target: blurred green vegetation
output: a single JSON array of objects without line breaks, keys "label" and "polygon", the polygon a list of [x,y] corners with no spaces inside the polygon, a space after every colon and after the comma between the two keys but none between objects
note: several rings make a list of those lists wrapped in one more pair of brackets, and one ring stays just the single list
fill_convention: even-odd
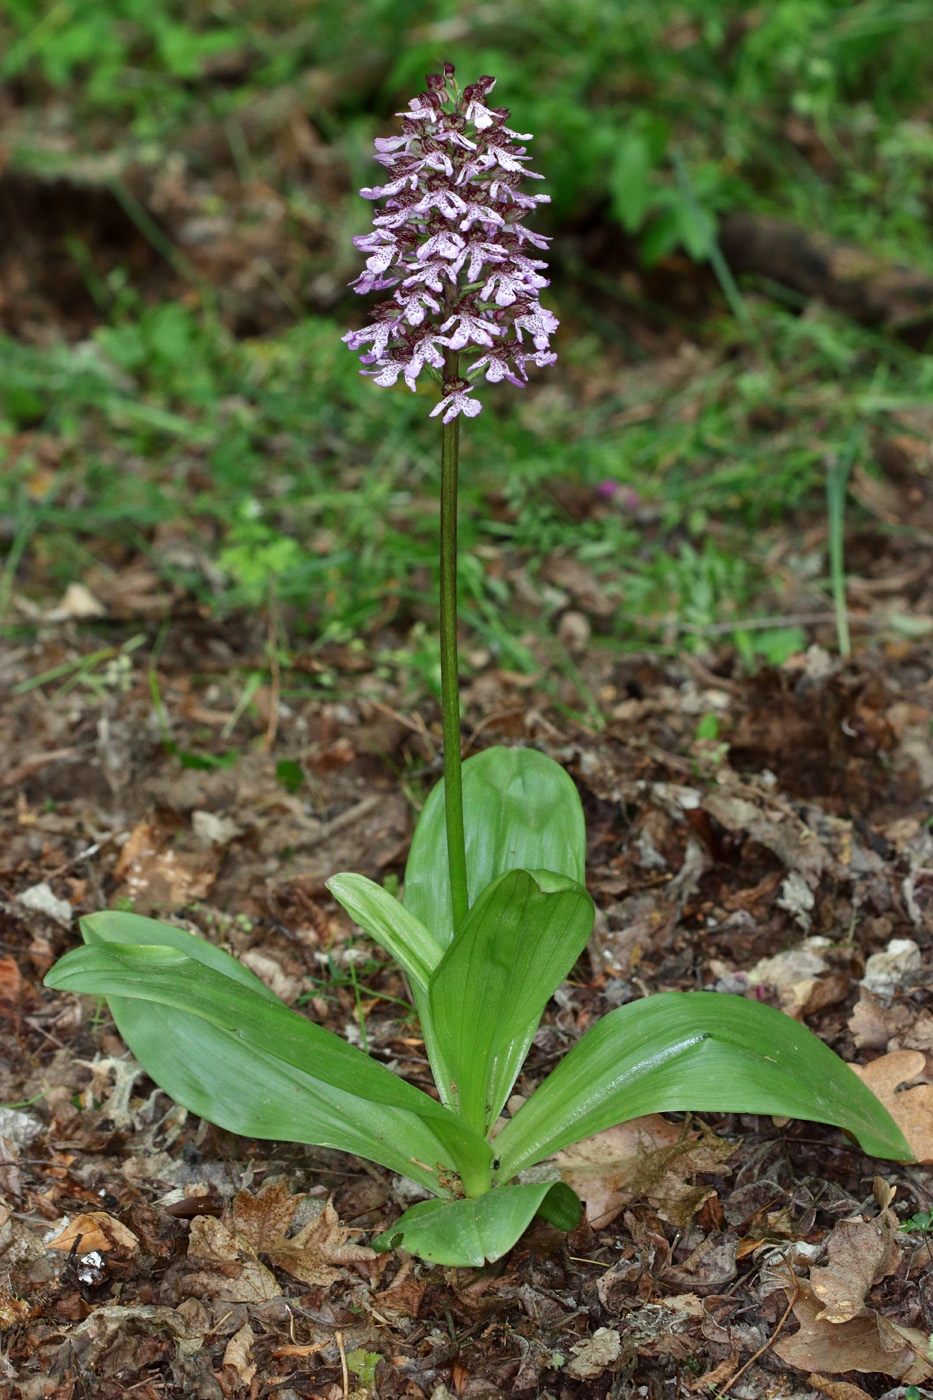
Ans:
[{"label": "blurred green vegetation", "polygon": [[[933,10],[927,0],[775,0],[759,6],[714,0],[543,0],[474,4],[397,0],[8,0],[0,18],[0,72],[18,112],[66,111],[79,153],[125,143],[149,163],[169,155],[200,122],[233,122],[259,94],[294,84],[341,177],[332,199],[297,189],[331,230],[343,281],[358,263],[348,234],[365,230],[372,211],[354,192],[374,179],[371,141],[448,57],[462,79],[493,72],[515,128],[536,133],[533,152],[553,202],[538,224],[556,235],[551,303],[562,319],[559,366],[524,395],[501,387],[463,436],[464,619],[510,665],[532,665],[528,634],[548,638],[566,597],[545,578],[548,557],[567,554],[589,568],[612,606],[601,622],[609,644],[701,647],[729,630],[747,654],[779,659],[803,640],[797,628],[743,632],[741,620],[781,606],[781,580],[768,576],[761,539],[793,510],[821,507],[827,462],[854,434],[931,401],[933,361],[834,312],[726,288],[683,334],[701,348],[689,373],[653,376],[650,354],[623,329],[624,302],[585,303],[560,238],[601,222],[649,269],[675,254],[716,263],[718,216],[737,207],[778,214],[931,273]],[[0,480],[0,514],[13,541],[13,563],[61,587],[121,550],[150,556],[156,569],[220,608],[285,606],[296,633],[320,642],[429,620],[437,509],[438,444],[429,391],[375,390],[341,342],[344,310],[358,325],[363,305],[340,303],[326,316],[300,308],[274,334],[236,340],[203,284],[181,300],[153,301],[122,269],[92,287],[101,322],[84,341],[0,342],[0,443],[16,441]],[[61,449],[55,470],[44,469],[28,435],[53,434]],[[200,560],[161,548],[168,526],[198,546]],[[538,591],[539,606],[522,606],[522,573]],[[822,574],[812,585],[831,606]],[[261,175],[278,182],[272,155]]]}]

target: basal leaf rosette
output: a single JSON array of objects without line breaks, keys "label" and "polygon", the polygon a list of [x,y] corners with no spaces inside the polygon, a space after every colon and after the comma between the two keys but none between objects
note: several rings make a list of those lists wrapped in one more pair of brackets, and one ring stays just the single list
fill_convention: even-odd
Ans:
[{"label": "basal leaf rosette", "polygon": [[529,362],[540,368],[556,362],[549,341],[559,322],[541,303],[539,294],[550,282],[541,274],[546,265],[533,251],[546,250],[549,239],[526,228],[522,219],[550,196],[524,192],[524,181],[543,178],[527,168],[527,149],[522,143],[532,138],[508,128],[509,110],[485,105],[496,79],[485,76],[460,91],[454,81],[454,66],[447,62],[443,74],[427,76],[428,90],[410,102],[399,136],[377,139],[375,159],[392,173],[388,183],[359,191],[364,198],[385,201],[383,210],[373,217],[373,231],[352,240],[368,257],[365,271],[351,284],[360,295],[394,288],[391,298],[374,307],[369,325],[343,336],[378,385],[391,387],[401,375],[412,392],[424,367],[443,381],[443,397],[429,416],[442,414],[445,424],[461,414],[473,418],[482,406],[472,395],[478,378],[524,386]]}]

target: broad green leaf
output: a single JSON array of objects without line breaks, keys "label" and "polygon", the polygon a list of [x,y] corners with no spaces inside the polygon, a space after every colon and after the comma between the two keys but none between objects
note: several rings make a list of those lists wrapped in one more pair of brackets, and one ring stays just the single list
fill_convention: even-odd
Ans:
[{"label": "broad green leaf", "polygon": [[172,924],[130,913],[110,910],[83,917],[80,921],[80,927],[85,943],[91,946],[113,943],[131,944],[141,949],[148,946],[171,947],[235,981],[279,1006],[280,1000],[255,974],[229,954],[204,939]]},{"label": "broad green leaf", "polygon": [[613,1010],[590,1029],[494,1140],[503,1181],[566,1145],[614,1125],[653,1112],[678,1110],[766,1113],[831,1124],[852,1132],[867,1153],[881,1158],[911,1160],[910,1148],[892,1118],[854,1072],[809,1030],[777,1010],[737,996],[700,992],[658,994]]},{"label": "broad green leaf", "polygon": [[443,1104],[457,1112],[458,1096],[451,1086],[456,1086],[456,1079],[450,1072],[445,1059],[444,1050],[435,1028],[427,989],[423,990],[416,985],[412,985],[412,994],[415,1004],[426,1052],[431,1066],[432,1076]]},{"label": "broad green leaf", "polygon": [[499,1259],[515,1244],[536,1214],[540,1214],[563,1230],[572,1229],[579,1221],[581,1212],[579,1198],[563,1183],[543,1182],[498,1188],[476,1198],[453,1201],[432,1200],[418,1203],[403,1214],[396,1223],[371,1243],[378,1252],[400,1247],[432,1263],[460,1267],[475,1267]]},{"label": "broad green leaf", "polygon": [[[533,749],[493,747],[467,760],[463,766],[464,817],[469,901],[471,905],[491,882],[507,870],[517,868],[549,870],[584,883],[585,831],[581,801],[570,777],[558,763]],[[403,900],[406,906],[436,938],[443,949],[450,941],[454,933],[447,861],[443,779],[431,792],[417,824],[406,869]]]},{"label": "broad green leaf", "polygon": [[339,1090],[228,1033],[170,1007],[118,997],[107,998],[117,1028],[137,1060],[173,1100],[208,1121],[247,1138],[304,1143],[352,1153],[413,1179],[439,1196],[447,1193],[446,1179],[456,1171],[452,1155],[422,1118]]},{"label": "broad green leaf", "polygon": [[[491,1153],[487,1145],[441,1105],[357,1049],[284,1006],[263,988],[260,994],[225,969],[241,966],[212,945],[165,925],[166,936],[196,947],[197,960],[178,947],[101,941],[66,955],[48,975],[46,984],[73,991],[108,996],[121,1033],[142,1065],[163,1088],[174,1093],[167,1080],[177,1074],[177,1055],[173,1036],[154,1038],[149,1034],[156,1006],[171,1010],[158,1019],[163,1028],[184,1026],[197,1061],[199,1043],[223,1065],[223,1048],[233,1043],[303,1073],[316,1086],[317,1096],[352,1095],[356,1105],[351,1127],[358,1144],[346,1149],[383,1162],[383,1135],[393,1109],[403,1114],[386,1137],[394,1155],[419,1156],[406,1137],[410,1116],[422,1121],[435,1145],[419,1162],[432,1176],[438,1167],[448,1175],[452,1162],[467,1180],[487,1172]],[[217,1091],[218,1104],[228,1103],[230,1096],[248,1098],[252,1092],[248,1073],[231,1085],[225,1074]],[[295,1090],[280,1102],[283,1122],[275,1136],[290,1137],[287,1111]],[[214,1122],[219,1119],[208,1103],[195,1109]],[[334,1145],[330,1138],[312,1137],[319,1145]],[[143,937],[152,937],[151,928],[142,930]],[[381,1127],[372,1128],[373,1119],[379,1118]]]},{"label": "broad green leaf", "polygon": [[431,975],[440,960],[441,951],[437,942],[425,926],[402,904],[379,885],[359,874],[341,873],[330,878],[326,883],[327,888],[361,928],[376,942],[390,953],[414,984],[426,990]]},{"label": "broad green leaf", "polygon": [[493,1123],[509,1093],[548,1000],[581,955],[594,925],[593,900],[576,881],[541,870],[510,870],[481,892],[431,978],[428,997],[434,1028],[453,1084],[448,1086],[464,1121],[482,1134]]}]

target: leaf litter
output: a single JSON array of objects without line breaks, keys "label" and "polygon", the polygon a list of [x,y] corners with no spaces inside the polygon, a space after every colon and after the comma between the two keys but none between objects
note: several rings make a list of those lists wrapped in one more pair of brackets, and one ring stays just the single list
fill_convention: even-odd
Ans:
[{"label": "leaf litter", "polygon": [[[179,752],[222,753],[223,679],[193,682],[170,637],[158,665],[176,749],[166,749],[152,715],[144,649],[135,652],[126,688],[57,699],[40,687],[5,705],[0,722],[12,756],[31,714],[30,752],[71,749],[2,791],[3,953],[0,1010],[8,1035],[0,1082],[6,1116],[0,1122],[0,1314],[8,1376],[26,1398],[68,1393],[88,1373],[103,1400],[132,1387],[158,1395],[401,1395],[558,1393],[571,1399],[622,1384],[736,1387],[737,1396],[844,1386],[868,1395],[930,1379],[925,1240],[897,1229],[898,1217],[930,1208],[925,1167],[884,1166],[897,1200],[864,1199],[872,1165],[834,1130],[748,1117],[686,1121],[654,1115],[574,1146],[552,1163],[585,1197],[587,1218],[567,1240],[539,1221],[509,1257],[485,1271],[445,1271],[369,1251],[368,1242],[408,1202],[404,1182],[335,1152],[235,1139],[173,1106],[129,1060],[105,1013],[39,989],[44,970],[73,937],[74,916],[120,899],[172,916],[236,952],[278,994],[342,1035],[365,1036],[370,1052],[418,1081],[426,1060],[403,981],[328,900],[322,880],[337,867],[358,868],[381,880],[401,874],[415,812],[398,790],[397,763],[407,764],[416,797],[437,752],[434,702],[418,700],[411,725],[379,726],[407,704],[390,679],[333,664],[337,695],[308,686],[268,749],[268,713],[241,717],[240,753],[229,766],[184,767]],[[770,1001],[817,1030],[858,1069],[901,1122],[923,1163],[933,1161],[933,967],[930,962],[928,789],[899,757],[897,727],[884,717],[917,691],[909,655],[879,683],[868,655],[819,683],[873,699],[869,749],[816,752],[826,702],[811,699],[812,742],[798,711],[788,752],[763,729],[765,678],[634,657],[605,661],[596,654],[585,679],[610,716],[601,734],[559,715],[536,685],[519,690],[487,660],[481,709],[467,711],[467,733],[501,702],[506,718],[485,724],[479,742],[535,742],[568,766],[585,799],[590,835],[588,882],[601,913],[591,949],[550,1007],[517,1090],[524,1096],[599,1014],[649,990],[702,986]],[[42,674],[65,640],[75,655],[96,642],[57,622],[18,664],[18,679]],[[697,716],[715,709],[723,732],[757,745],[758,768],[729,745],[714,757],[696,741]],[[779,695],[798,684],[794,662],[769,680]],[[300,774],[297,791],[277,777],[284,759]],[[19,898],[42,885],[53,898]]]}]

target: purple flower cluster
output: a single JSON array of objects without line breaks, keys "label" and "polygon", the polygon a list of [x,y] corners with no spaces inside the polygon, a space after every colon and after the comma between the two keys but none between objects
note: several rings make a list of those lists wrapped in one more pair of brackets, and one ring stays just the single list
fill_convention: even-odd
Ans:
[{"label": "purple flower cluster", "polygon": [[[412,101],[403,116],[402,136],[376,139],[376,160],[393,172],[388,184],[359,191],[365,199],[386,199],[384,211],[374,215],[372,232],[352,240],[368,256],[366,269],[352,285],[359,294],[395,287],[392,298],[374,307],[371,325],[342,337],[380,386],[394,385],[400,374],[414,393],[418,375],[427,364],[443,381],[443,397],[430,416],[442,413],[445,424],[462,413],[471,418],[481,411],[481,403],[471,395],[481,371],[491,383],[506,379],[520,387],[527,381],[526,363],[543,366],[556,362],[548,341],[559,322],[539,301],[539,291],[550,283],[540,274],[546,263],[528,254],[528,248],[546,250],[548,239],[525,228],[520,218],[550,196],[524,194],[520,188],[525,178],[543,178],[525,168],[527,136],[507,128],[508,110],[484,105],[496,80],[486,75],[460,92],[454,82],[454,66],[447,62],[443,74],[427,76],[428,91]],[[461,369],[460,352],[476,356]]]}]

